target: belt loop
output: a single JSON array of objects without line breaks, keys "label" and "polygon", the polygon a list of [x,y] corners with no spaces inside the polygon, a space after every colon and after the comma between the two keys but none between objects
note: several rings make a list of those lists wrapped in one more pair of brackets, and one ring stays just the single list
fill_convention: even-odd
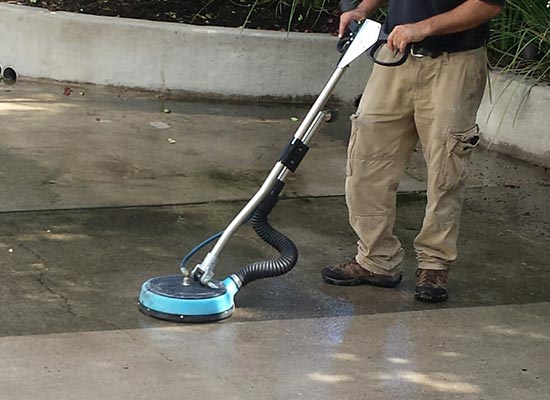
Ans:
[{"label": "belt loop", "polygon": [[444,65],[445,64],[448,64],[450,59],[450,53],[448,52],[443,52],[442,56],[443,60]]}]

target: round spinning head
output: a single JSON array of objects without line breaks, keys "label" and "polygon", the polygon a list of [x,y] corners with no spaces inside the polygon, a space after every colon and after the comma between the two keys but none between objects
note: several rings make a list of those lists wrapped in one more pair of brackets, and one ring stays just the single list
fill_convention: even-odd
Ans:
[{"label": "round spinning head", "polygon": [[203,285],[199,282],[194,281],[184,284],[182,275],[172,275],[149,279],[142,286],[139,301],[139,307],[141,311],[150,316],[161,319],[179,322],[205,322],[216,321],[230,317],[234,309],[234,296],[239,289],[231,278],[226,278],[223,282],[223,286],[219,288],[211,288]]}]

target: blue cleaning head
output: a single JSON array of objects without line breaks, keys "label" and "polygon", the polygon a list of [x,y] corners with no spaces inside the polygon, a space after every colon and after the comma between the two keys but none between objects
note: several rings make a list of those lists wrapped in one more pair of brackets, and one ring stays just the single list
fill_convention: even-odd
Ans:
[{"label": "blue cleaning head", "polygon": [[240,288],[231,277],[226,277],[219,288],[212,288],[203,285],[199,282],[193,281],[184,284],[183,275],[171,275],[153,278],[147,281],[142,285],[139,300],[140,310],[147,315],[161,319],[179,322],[206,322],[224,319],[232,315],[234,308],[234,297]]}]

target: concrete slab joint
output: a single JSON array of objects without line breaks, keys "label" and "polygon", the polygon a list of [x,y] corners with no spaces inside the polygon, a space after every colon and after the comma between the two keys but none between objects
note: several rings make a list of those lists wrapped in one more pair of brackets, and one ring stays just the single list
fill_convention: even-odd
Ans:
[{"label": "concrete slab joint", "polygon": [[[304,98],[316,96],[328,79],[339,57],[335,49],[336,38],[326,34],[289,33],[218,27],[204,27],[181,24],[94,16],[44,10],[1,3],[0,8],[0,33],[4,39],[0,44],[0,63],[15,65],[21,76],[106,85],[113,85],[152,90],[180,90],[195,94],[228,97]],[[334,96],[338,101],[350,101],[361,93],[372,65],[366,58],[352,66],[335,91]]]}]

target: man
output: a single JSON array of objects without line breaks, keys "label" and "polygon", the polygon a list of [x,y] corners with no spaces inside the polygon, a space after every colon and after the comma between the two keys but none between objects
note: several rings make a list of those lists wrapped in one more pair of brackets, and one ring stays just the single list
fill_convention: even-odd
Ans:
[{"label": "man", "polygon": [[[390,33],[385,51],[404,51],[412,43],[411,54],[403,65],[396,67],[375,66],[356,113],[352,117],[352,130],[348,151],[346,197],[351,224],[359,238],[357,255],[351,262],[325,267],[321,275],[327,283],[342,285],[368,284],[383,287],[395,288],[402,280],[403,247],[393,232],[396,196],[399,180],[419,139],[428,166],[427,203],[422,229],[414,242],[418,266],[416,273],[416,298],[421,301],[438,302],[447,300],[447,271],[457,256],[457,239],[470,153],[479,142],[479,132],[475,119],[485,86],[487,71],[485,44],[488,33],[488,21],[500,13],[505,0],[390,0],[387,19],[383,29]],[[356,9],[341,15],[340,37],[351,21],[364,19],[383,4],[384,0],[363,0]]]}]

